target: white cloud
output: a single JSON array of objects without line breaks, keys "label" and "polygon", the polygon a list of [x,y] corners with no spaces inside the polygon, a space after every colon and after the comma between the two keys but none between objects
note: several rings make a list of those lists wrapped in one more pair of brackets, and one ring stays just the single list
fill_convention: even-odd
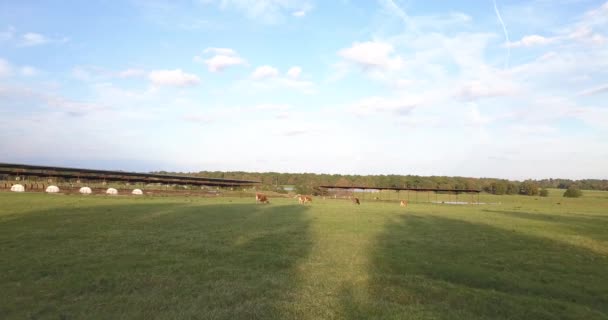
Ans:
[{"label": "white cloud", "polygon": [[293,16],[298,17],[303,17],[305,16],[307,12],[304,10],[298,10],[300,11],[296,11],[292,13]]},{"label": "white cloud", "polygon": [[16,29],[14,27],[10,26],[5,30],[0,32],[0,41],[5,41],[12,40],[15,34]]},{"label": "white cloud", "polygon": [[479,126],[483,126],[489,124],[492,120],[488,117],[482,115],[478,108],[477,104],[471,102],[469,110],[468,119],[472,125]]},{"label": "white cloud", "polygon": [[71,74],[72,77],[78,80],[85,81],[89,81],[91,80],[93,76],[91,71],[89,70],[92,68],[87,67],[77,66],[72,69]]},{"label": "white cloud", "polygon": [[128,78],[144,77],[147,73],[145,70],[137,68],[128,68],[120,71],[112,70],[107,69],[99,66],[90,65],[86,66],[77,66],[71,69],[71,76],[77,80],[86,81],[97,81],[106,80],[114,78],[119,78],[123,79]]},{"label": "white cloud", "polygon": [[97,111],[101,111],[107,109],[106,107],[93,103],[76,101],[59,96],[46,96],[46,102],[49,106],[53,107],[58,108],[65,112],[71,116],[83,116],[89,113]]},{"label": "white cloud", "polygon": [[38,33],[29,32],[22,35],[21,44],[21,46],[33,46],[42,45],[50,42],[51,40],[47,37],[43,35]]},{"label": "white cloud", "polygon": [[365,69],[372,68],[378,68],[390,70],[400,69],[403,65],[403,61],[401,57],[397,56],[393,56],[394,50],[393,46],[389,43],[377,41],[371,41],[367,42],[355,42],[351,47],[343,49],[338,52],[338,55],[347,60],[361,66]]},{"label": "white cloud", "polygon": [[290,105],[286,104],[260,104],[262,105],[258,105],[254,106],[254,109],[261,110],[280,111],[285,111],[290,109],[291,107]]},{"label": "white cloud", "polygon": [[293,13],[304,12],[304,14],[309,11],[312,7],[310,0],[214,0],[205,0],[202,2],[212,3],[219,2],[221,9],[232,9],[243,12],[249,18],[260,22],[273,24],[278,23],[284,20],[286,14]]},{"label": "white cloud", "polygon": [[132,68],[128,68],[128,69],[118,72],[117,76],[120,78],[125,78],[140,77],[145,75],[145,71],[141,69]]},{"label": "white cloud", "polygon": [[5,60],[1,58],[0,59],[0,78],[10,76],[12,73],[12,68],[10,64]]},{"label": "white cloud", "polygon": [[349,108],[354,114],[363,116],[386,113],[399,116],[404,116],[409,114],[422,103],[418,98],[409,98],[405,97],[399,98],[371,97],[362,100],[353,104]]},{"label": "white cloud", "polygon": [[198,63],[202,63],[206,64],[210,72],[220,72],[229,67],[234,66],[241,65],[245,65],[248,63],[242,58],[241,58],[235,50],[227,48],[208,48],[203,51],[204,54],[213,54],[213,56],[206,59],[200,56],[195,56],[193,60]]},{"label": "white cloud", "polygon": [[183,87],[196,85],[200,83],[199,77],[193,74],[186,73],[179,69],[173,70],[159,70],[151,71],[148,75],[149,80],[155,85],[160,86],[170,86]]},{"label": "white cloud", "polygon": [[275,68],[271,66],[266,65],[256,68],[254,71],[251,75],[251,78],[258,80],[259,80],[278,77],[279,75],[279,71]]},{"label": "white cloud", "polygon": [[487,98],[505,96],[510,96],[514,95],[519,92],[516,87],[509,83],[505,82],[501,82],[497,80],[491,81],[472,81],[464,84],[459,90],[456,94],[457,97],[467,101],[483,98]]},{"label": "white cloud", "polygon": [[287,72],[287,76],[291,78],[298,78],[300,75],[302,71],[302,68],[298,66],[293,66],[295,67],[291,67]]},{"label": "white cloud", "polygon": [[235,56],[237,55],[236,51],[230,48],[221,48],[209,47],[211,48],[207,48],[202,52],[207,53],[212,53],[222,55],[231,56]]},{"label": "white cloud", "polygon": [[20,74],[27,77],[36,76],[39,72],[37,69],[31,66],[24,66],[20,68]]},{"label": "white cloud", "polygon": [[183,116],[183,120],[201,125],[209,124],[213,122],[214,118],[206,114],[187,114]]},{"label": "white cloud", "polygon": [[263,66],[256,69],[247,80],[242,81],[237,84],[238,90],[245,90],[254,93],[258,93],[262,90],[293,89],[308,94],[316,93],[315,85],[312,81],[280,75],[280,71],[275,68],[270,66]]},{"label": "white cloud", "polygon": [[608,93],[608,84],[606,84],[593,88],[585,90],[579,93],[579,95],[586,96],[596,95],[599,94]]},{"label": "white cloud", "polygon": [[537,35],[527,35],[529,36],[524,36],[521,40],[514,42],[509,43],[506,45],[512,48],[524,47],[541,46],[547,45],[553,43],[557,39],[553,38],[548,38],[543,36]]}]

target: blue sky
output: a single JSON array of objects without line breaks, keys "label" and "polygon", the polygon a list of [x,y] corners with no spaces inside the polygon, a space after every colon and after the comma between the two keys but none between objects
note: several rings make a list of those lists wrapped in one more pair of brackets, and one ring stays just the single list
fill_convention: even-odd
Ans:
[{"label": "blue sky", "polygon": [[608,2],[583,0],[487,1],[352,1],[287,0],[93,1],[3,1],[0,5],[0,161],[142,171],[155,170],[230,170],[371,174],[447,175],[513,178],[608,178]]}]

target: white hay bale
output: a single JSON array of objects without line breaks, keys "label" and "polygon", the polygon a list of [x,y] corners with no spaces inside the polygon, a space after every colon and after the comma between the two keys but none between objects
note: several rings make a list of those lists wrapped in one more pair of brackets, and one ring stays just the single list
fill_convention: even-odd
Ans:
[{"label": "white hay bale", "polygon": [[20,184],[16,184],[12,186],[11,187],[11,191],[14,192],[24,192],[25,190],[24,186]]},{"label": "white hay bale", "polygon": [[140,189],[134,189],[132,192],[133,195],[143,195],[143,191]]},{"label": "white hay bale", "polygon": [[111,195],[116,195],[118,194],[118,190],[114,188],[109,188],[106,190],[106,194]]},{"label": "white hay bale", "polygon": [[82,187],[79,189],[79,193],[84,194],[90,194],[92,193],[92,189],[89,187]]},{"label": "white hay bale", "polygon": [[48,193],[58,193],[60,191],[59,187],[52,185],[51,185],[47,187],[45,191]]}]

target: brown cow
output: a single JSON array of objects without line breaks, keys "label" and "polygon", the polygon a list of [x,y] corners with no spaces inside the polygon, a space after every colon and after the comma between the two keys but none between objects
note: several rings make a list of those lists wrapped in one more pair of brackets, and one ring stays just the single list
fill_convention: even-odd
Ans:
[{"label": "brown cow", "polygon": [[305,196],[299,195],[298,198],[298,200],[300,204],[304,204],[308,202],[312,202],[312,197],[310,196]]},{"label": "brown cow", "polygon": [[400,202],[400,206],[405,207],[409,206],[408,205],[408,201],[406,200],[401,200]]},{"label": "brown cow", "polygon": [[358,198],[355,197],[351,199],[353,203],[353,204],[360,205],[360,202]]},{"label": "brown cow", "polygon": [[269,204],[269,201],[266,195],[258,193],[256,193],[256,202],[263,203],[265,203]]}]

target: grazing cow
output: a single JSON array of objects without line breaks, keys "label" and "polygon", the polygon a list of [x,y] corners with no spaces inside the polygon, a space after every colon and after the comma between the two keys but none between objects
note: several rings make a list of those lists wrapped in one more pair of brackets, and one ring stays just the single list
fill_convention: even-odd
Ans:
[{"label": "grazing cow", "polygon": [[355,197],[350,200],[354,203],[352,204],[360,205],[360,202],[358,198]]},{"label": "grazing cow", "polygon": [[312,202],[312,197],[310,196],[304,196],[300,195],[299,197],[298,195],[298,200],[300,204],[304,204],[308,202]]},{"label": "grazing cow", "polygon": [[269,201],[266,195],[258,193],[256,193],[256,202],[263,203],[265,203],[269,204]]},{"label": "grazing cow", "polygon": [[406,200],[401,200],[400,202],[400,206],[405,207],[409,206],[408,205],[408,201]]}]

